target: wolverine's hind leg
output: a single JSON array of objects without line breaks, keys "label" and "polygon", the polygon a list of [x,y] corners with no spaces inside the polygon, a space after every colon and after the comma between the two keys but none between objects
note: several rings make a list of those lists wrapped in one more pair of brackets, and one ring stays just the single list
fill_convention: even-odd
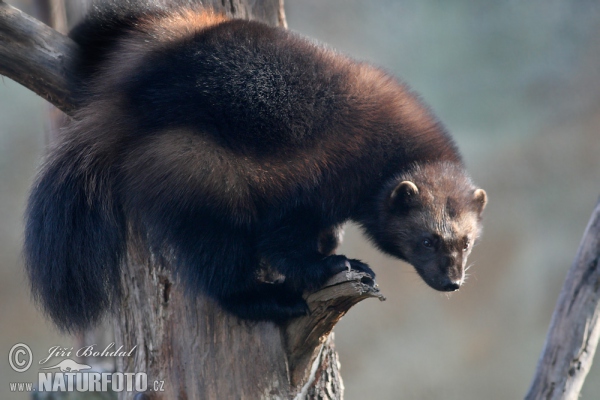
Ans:
[{"label": "wolverine's hind leg", "polygon": [[300,293],[290,291],[284,284],[278,284],[258,283],[254,289],[244,292],[237,293],[226,297],[221,298],[221,304],[225,310],[243,319],[256,320],[270,320],[278,323],[282,323],[294,318],[307,315],[309,311],[306,303]]},{"label": "wolverine's hind leg", "polygon": [[308,306],[302,297],[302,293],[295,290],[284,282],[287,278],[264,260],[260,261],[248,266],[248,270],[256,268],[252,273],[246,273],[242,276],[238,276],[238,284],[230,286],[232,290],[220,298],[222,306],[228,311],[241,318],[253,320],[271,320],[279,323],[308,314]]},{"label": "wolverine's hind leg", "polygon": [[197,213],[180,220],[175,229],[167,232],[171,236],[164,241],[161,236],[154,239],[160,243],[167,241],[173,244],[177,258],[174,260],[179,277],[191,294],[206,294],[219,302],[223,309],[243,319],[283,322],[292,318],[307,314],[307,306],[302,297],[302,293],[289,288],[285,283],[285,277],[281,276],[278,271],[267,268],[257,255],[254,237],[251,233],[217,220],[208,215]]},{"label": "wolverine's hind leg", "polygon": [[271,266],[285,277],[285,285],[297,292],[312,291],[316,290],[323,286],[328,279],[340,272],[351,269],[369,274],[374,280],[375,274],[368,265],[358,260],[350,259],[342,255],[333,254],[340,241],[337,225],[330,225],[322,224],[310,217],[315,213],[305,212],[297,212],[283,220],[275,222],[274,226],[265,226],[258,240],[258,247],[261,257],[268,262]]}]

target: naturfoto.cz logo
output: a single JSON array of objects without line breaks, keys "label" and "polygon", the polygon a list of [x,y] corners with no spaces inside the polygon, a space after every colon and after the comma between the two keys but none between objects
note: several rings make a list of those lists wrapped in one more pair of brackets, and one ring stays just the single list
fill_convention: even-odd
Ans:
[{"label": "naturfoto.cz logo", "polygon": [[[93,370],[92,366],[76,362],[77,361],[67,358],[60,361],[55,361],[48,366],[40,367],[40,370],[57,370],[52,372],[38,372],[38,381],[36,385],[32,382],[10,382],[10,392],[32,392],[36,391],[45,392],[104,392],[109,391],[118,392],[127,391],[132,392],[163,391],[164,381],[153,381],[151,388],[148,384],[147,373],[98,372]],[[97,350],[95,345],[82,347],[76,351],[72,348],[54,346],[49,349],[47,357],[39,361],[39,366],[46,365],[52,358],[61,357],[128,357],[135,351],[135,347],[128,351],[123,350],[123,346],[115,349],[116,344],[112,343],[102,350]],[[30,347],[22,342],[13,346],[9,352],[8,358],[9,364],[13,370],[20,373],[26,371],[31,367],[33,360],[33,354]]]}]

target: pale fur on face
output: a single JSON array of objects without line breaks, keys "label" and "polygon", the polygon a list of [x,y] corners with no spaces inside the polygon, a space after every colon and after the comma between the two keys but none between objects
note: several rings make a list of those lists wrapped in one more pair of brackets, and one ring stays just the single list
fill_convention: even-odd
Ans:
[{"label": "pale fur on face", "polygon": [[[388,237],[384,238],[389,245],[388,251],[412,264],[427,284],[438,290],[447,290],[449,283],[463,284],[467,258],[481,231],[481,215],[487,200],[485,191],[476,188],[460,165],[442,162],[422,165],[418,165],[396,178],[397,185],[390,194],[390,212],[386,221],[382,221],[381,232]],[[430,248],[422,243],[431,242]]]}]

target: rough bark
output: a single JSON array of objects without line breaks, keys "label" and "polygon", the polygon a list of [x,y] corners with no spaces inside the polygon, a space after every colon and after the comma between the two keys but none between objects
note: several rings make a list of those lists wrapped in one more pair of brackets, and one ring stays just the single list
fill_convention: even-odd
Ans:
[{"label": "rough bark", "polygon": [[28,88],[47,100],[65,113],[70,114],[76,107],[75,100],[72,96],[67,84],[67,77],[72,74],[70,67],[72,58],[78,47],[71,39],[9,5],[0,0],[0,74],[8,77]]},{"label": "rough bark", "polygon": [[[119,371],[147,372],[149,382],[155,380],[164,382],[165,393],[147,394],[152,398],[170,399],[175,398],[209,399],[226,398],[267,399],[308,398],[337,399],[342,398],[343,385],[339,373],[337,358],[330,335],[331,329],[352,305],[368,297],[382,298],[372,281],[363,274],[354,272],[344,272],[335,276],[318,292],[305,296],[312,312],[309,316],[297,319],[282,327],[270,322],[244,322],[221,310],[215,302],[203,297],[191,301],[183,293],[178,283],[168,267],[168,260],[160,260],[139,252],[139,247],[133,246],[129,253],[130,257],[125,266],[123,281],[124,292],[115,327],[116,342],[127,350],[136,347],[135,357],[120,359]],[[123,393],[122,398],[130,398],[132,394]]]},{"label": "rough bark", "polygon": [[542,399],[577,399],[587,374],[590,370],[600,335],[600,266],[600,200],[592,215],[584,234],[576,257],[568,273],[557,303],[546,340],[533,381],[526,397],[527,400]]},{"label": "rough bark", "polygon": [[[293,321],[283,327],[269,322],[253,323],[242,321],[222,311],[218,305],[209,299],[201,297],[192,300],[184,295],[182,288],[170,271],[168,260],[158,259],[137,242],[128,243],[129,251],[127,260],[123,266],[123,296],[115,314],[114,327],[117,346],[136,350],[133,357],[117,359],[120,372],[147,372],[151,390],[136,398],[169,399],[210,399],[233,398],[249,399],[298,398],[341,399],[344,393],[331,331],[340,318],[356,303],[368,297],[383,299],[373,281],[363,274],[350,271],[338,274],[317,292],[305,295],[312,314]],[[71,113],[77,106],[66,85],[71,57],[77,50],[77,45],[67,37],[0,1],[0,74],[10,77],[43,97],[67,114]],[[203,3],[234,17],[259,20],[272,25],[286,26],[282,0],[211,0]],[[153,381],[164,381],[163,391],[153,392]],[[120,398],[132,398],[135,393],[121,392]]]}]

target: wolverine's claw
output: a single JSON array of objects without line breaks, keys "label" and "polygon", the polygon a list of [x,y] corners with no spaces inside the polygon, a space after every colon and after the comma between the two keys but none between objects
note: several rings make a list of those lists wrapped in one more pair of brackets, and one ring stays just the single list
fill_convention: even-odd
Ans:
[{"label": "wolverine's claw", "polygon": [[352,270],[350,262],[347,259],[345,262],[345,265],[349,273]]}]

